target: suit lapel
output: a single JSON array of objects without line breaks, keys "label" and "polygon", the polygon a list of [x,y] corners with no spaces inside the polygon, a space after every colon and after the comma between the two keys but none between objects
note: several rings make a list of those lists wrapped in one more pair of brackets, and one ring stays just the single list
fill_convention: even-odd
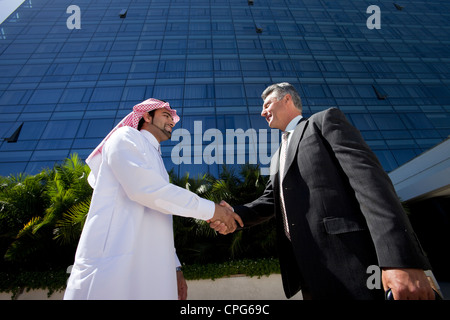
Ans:
[{"label": "suit lapel", "polygon": [[[297,125],[292,135],[291,139],[289,143],[284,171],[282,174],[284,180],[285,175],[296,156],[299,143],[303,136],[305,130],[309,122],[307,118],[302,118]],[[278,163],[279,162],[278,158],[276,158]]]}]

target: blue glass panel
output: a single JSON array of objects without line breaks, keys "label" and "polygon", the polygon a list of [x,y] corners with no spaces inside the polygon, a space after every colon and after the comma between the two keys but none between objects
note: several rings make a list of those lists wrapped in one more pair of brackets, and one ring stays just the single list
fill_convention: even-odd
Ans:
[{"label": "blue glass panel", "polygon": [[186,66],[186,70],[189,71],[208,71],[213,70],[213,61],[211,60],[188,60]]},{"label": "blue glass panel", "polygon": [[216,97],[219,98],[234,98],[245,97],[245,94],[242,85],[238,84],[216,84],[215,87],[216,93]]},{"label": "blue glass panel", "polygon": [[377,128],[372,118],[369,114],[350,114],[348,117],[350,118],[352,123],[360,130],[377,130]]},{"label": "blue glass panel", "polygon": [[68,149],[71,147],[73,140],[71,139],[61,140],[63,139],[55,140],[57,139],[54,139],[50,140],[40,140],[36,148],[37,150],[41,150],[60,149]]},{"label": "blue glass panel", "polygon": [[62,138],[74,138],[80,123],[80,121],[74,120],[68,121],[49,121],[41,138],[44,139],[54,139],[55,137]]},{"label": "blue glass panel", "polygon": [[86,63],[78,64],[74,74],[97,74],[101,72],[104,64],[100,62],[95,62],[90,63]]},{"label": "blue glass panel", "polygon": [[86,92],[86,89],[82,88],[78,88],[80,89],[66,89],[63,94],[60,100],[61,103],[78,103],[82,101],[84,96]]},{"label": "blue glass panel", "polygon": [[112,119],[97,119],[93,120],[89,120],[84,136],[86,138],[100,137],[104,137],[113,129],[114,125],[114,120]]},{"label": "blue glass panel", "polygon": [[302,84],[301,86],[303,89],[306,98],[317,97],[332,97],[332,95],[330,91],[326,85],[316,84]]},{"label": "blue glass panel", "polygon": [[[11,174],[15,174],[21,172],[25,172],[25,169],[27,165],[27,162],[18,162],[16,158],[14,157],[13,156],[12,162],[2,162],[2,164],[0,167],[0,175],[3,176],[8,176]],[[28,171],[27,172],[27,173],[32,174],[34,174]],[[1,160],[2,156],[0,153],[0,158]]]},{"label": "blue glass panel", "polygon": [[47,161],[49,160],[60,161],[68,156],[69,150],[39,150],[34,152],[32,156],[31,161]]},{"label": "blue glass panel", "polygon": [[0,154],[0,163],[3,162],[9,162],[18,161],[16,162],[23,161],[28,161],[32,155],[33,151],[2,151]]},{"label": "blue glass panel", "polygon": [[47,73],[47,75],[69,75],[73,74],[77,66],[77,64],[73,63],[70,63],[66,64],[55,64],[50,67]]},{"label": "blue glass panel", "polygon": [[[148,61],[146,62],[134,62],[131,67],[130,72],[141,72],[143,73],[156,72],[158,67],[158,61]],[[147,77],[148,79],[148,74]]]},{"label": "blue glass panel", "polygon": [[169,85],[159,86],[160,85],[153,87],[153,97],[164,100],[169,102],[174,99],[183,99],[184,87],[183,85]]},{"label": "blue glass panel", "polygon": [[22,98],[25,95],[26,91],[5,91],[0,97],[0,105],[4,105],[19,104]]},{"label": "blue glass panel", "polygon": [[122,100],[130,100],[140,102],[144,100],[145,100],[146,87],[142,86],[139,86],[135,87],[126,87],[124,90]]},{"label": "blue glass panel", "polygon": [[62,95],[63,91],[62,89],[52,89],[50,90],[36,90],[32,96],[29,102],[29,103],[38,104],[53,103],[57,103]]},{"label": "blue glass panel", "polygon": [[[0,65],[0,74],[4,75],[4,77],[13,77],[17,75],[21,70],[21,66],[19,65],[14,65],[4,66]],[[1,52],[1,48],[0,50]]]},{"label": "blue glass panel", "polygon": [[95,88],[90,101],[99,102],[116,101],[121,99],[123,88],[121,87],[109,87],[101,88],[103,87],[98,87],[96,88]]},{"label": "blue glass panel", "polygon": [[396,114],[372,114],[372,117],[380,130],[404,129],[405,129],[405,127],[399,116]]},{"label": "blue glass panel", "polygon": [[402,119],[408,128],[413,129],[432,129],[433,127],[432,123],[429,120],[423,113],[409,113],[405,114],[401,114]]},{"label": "blue glass panel", "polygon": [[208,85],[204,84],[206,85],[186,85],[185,88],[185,99],[199,99],[199,98],[203,99],[210,98],[214,98],[214,86],[212,85]]},{"label": "blue glass panel", "polygon": [[49,65],[25,65],[22,69],[19,74],[21,76],[41,76],[45,75],[48,69],[49,69]]},{"label": "blue glass panel", "polygon": [[20,133],[19,139],[22,140],[35,140],[39,139],[47,124],[47,122],[45,121],[26,121],[28,122],[24,122],[24,124]]},{"label": "blue glass panel", "polygon": [[438,114],[428,114],[427,117],[435,127],[436,128],[449,128],[450,126],[450,114],[436,113]]}]

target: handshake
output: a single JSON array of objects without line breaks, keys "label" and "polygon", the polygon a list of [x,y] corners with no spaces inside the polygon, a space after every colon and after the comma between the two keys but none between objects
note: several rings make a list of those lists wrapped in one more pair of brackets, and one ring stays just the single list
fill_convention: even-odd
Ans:
[{"label": "handshake", "polygon": [[240,216],[236,214],[231,206],[226,202],[223,199],[219,204],[215,204],[214,216],[206,222],[210,223],[210,227],[216,231],[224,235],[231,233],[235,231],[237,227],[237,221],[242,228],[244,226],[243,222]]}]

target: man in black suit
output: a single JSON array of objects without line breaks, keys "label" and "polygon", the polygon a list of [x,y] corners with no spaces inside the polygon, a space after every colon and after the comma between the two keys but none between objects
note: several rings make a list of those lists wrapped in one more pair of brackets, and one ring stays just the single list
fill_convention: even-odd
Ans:
[{"label": "man in black suit", "polygon": [[[423,270],[431,269],[429,263],[404,212],[391,182],[374,154],[367,145],[358,130],[350,124],[339,109],[333,108],[315,114],[308,119],[303,118],[301,99],[293,86],[285,82],[268,87],[261,95],[264,101],[262,113],[271,128],[277,128],[288,134],[286,154],[283,143],[271,160],[270,179],[262,196],[251,203],[234,207],[235,212],[240,215],[247,228],[274,217],[277,227],[279,255],[283,284],[286,296],[290,298],[300,290],[306,299],[384,299],[384,291],[368,288],[367,281],[371,274],[366,270],[373,264],[382,269],[382,282],[385,290],[391,288],[395,299],[434,299],[434,294]],[[217,222],[210,225],[225,235],[227,230]]]}]

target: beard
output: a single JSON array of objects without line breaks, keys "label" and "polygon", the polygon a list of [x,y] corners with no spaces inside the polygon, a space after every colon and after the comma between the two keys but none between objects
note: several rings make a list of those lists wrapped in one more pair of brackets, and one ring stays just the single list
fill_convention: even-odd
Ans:
[{"label": "beard", "polygon": [[[160,125],[152,124],[156,127],[167,137],[169,138],[167,139],[170,139],[172,134],[172,130],[171,130],[170,126],[163,124],[164,125]],[[165,128],[168,127],[170,128],[170,132],[168,129]]]},{"label": "beard", "polygon": [[168,137],[169,140],[171,137],[172,132],[165,129],[165,128],[160,130],[164,132],[163,133]]}]

